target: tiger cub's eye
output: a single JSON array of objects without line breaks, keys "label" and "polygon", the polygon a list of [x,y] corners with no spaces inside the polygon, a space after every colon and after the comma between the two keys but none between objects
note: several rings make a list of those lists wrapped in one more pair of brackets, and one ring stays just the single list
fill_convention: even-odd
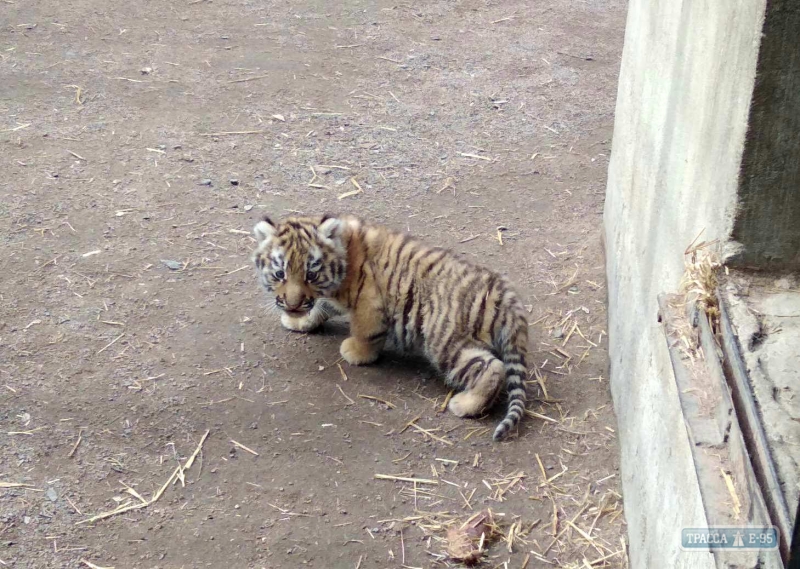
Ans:
[{"label": "tiger cub's eye", "polygon": [[322,263],[322,259],[315,259],[308,263],[306,274],[306,281],[310,283],[314,282],[318,278]]}]

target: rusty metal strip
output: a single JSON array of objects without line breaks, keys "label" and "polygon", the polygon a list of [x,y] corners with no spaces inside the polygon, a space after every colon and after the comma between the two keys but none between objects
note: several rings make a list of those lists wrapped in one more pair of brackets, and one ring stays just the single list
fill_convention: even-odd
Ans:
[{"label": "rusty metal strip", "polygon": [[748,374],[723,296],[717,291],[720,313],[720,326],[721,346],[723,354],[723,363],[732,393],[732,398],[746,446],[750,456],[756,478],[761,488],[767,509],[773,522],[779,529],[781,555],[785,564],[789,557],[790,542],[793,532],[793,526],[785,498],[781,488],[768,445],[767,440],[750,386]]}]

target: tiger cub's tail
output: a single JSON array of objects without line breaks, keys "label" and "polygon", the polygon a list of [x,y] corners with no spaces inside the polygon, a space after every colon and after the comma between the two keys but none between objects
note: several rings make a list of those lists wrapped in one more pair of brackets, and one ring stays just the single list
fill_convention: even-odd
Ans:
[{"label": "tiger cub's tail", "polygon": [[502,329],[496,334],[498,351],[505,370],[506,387],[508,395],[508,404],[505,417],[497,426],[493,435],[494,441],[500,441],[519,423],[525,413],[526,393],[524,381],[527,375],[527,363],[528,325],[519,302],[515,300],[508,308],[512,313],[507,319]]}]

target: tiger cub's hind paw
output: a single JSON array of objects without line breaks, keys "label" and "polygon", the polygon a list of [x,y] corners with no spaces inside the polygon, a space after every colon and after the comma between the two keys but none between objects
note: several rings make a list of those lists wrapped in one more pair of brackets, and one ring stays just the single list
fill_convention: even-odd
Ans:
[{"label": "tiger cub's hind paw", "polygon": [[353,337],[348,337],[341,343],[340,352],[345,361],[352,365],[363,365],[371,363],[377,360],[380,350],[376,349],[367,342],[364,342]]},{"label": "tiger cub's hind paw", "polygon": [[479,395],[472,390],[467,390],[454,395],[449,401],[448,408],[453,414],[459,417],[472,417],[481,414],[487,406],[486,398]]}]

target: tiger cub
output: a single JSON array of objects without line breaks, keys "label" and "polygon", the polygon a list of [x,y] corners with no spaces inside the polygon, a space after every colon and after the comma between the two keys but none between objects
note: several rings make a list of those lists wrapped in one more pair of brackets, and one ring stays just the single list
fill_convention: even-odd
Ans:
[{"label": "tiger cub", "polygon": [[503,278],[488,270],[468,263],[443,248],[427,246],[408,235],[349,216],[326,216],[318,217],[290,217],[276,223],[266,217],[253,228],[258,244],[253,256],[261,285],[273,295],[285,329],[303,332],[314,330],[333,315],[347,313],[350,318],[350,336],[341,343],[340,354],[351,365],[374,363],[387,341],[400,349],[421,351],[445,375],[447,385],[460,391],[449,400],[449,410],[459,417],[478,415],[493,404],[505,384],[508,395],[507,414],[494,430],[493,440],[500,440],[521,421],[525,408],[526,394],[523,381],[526,373],[528,326],[520,301]]}]

